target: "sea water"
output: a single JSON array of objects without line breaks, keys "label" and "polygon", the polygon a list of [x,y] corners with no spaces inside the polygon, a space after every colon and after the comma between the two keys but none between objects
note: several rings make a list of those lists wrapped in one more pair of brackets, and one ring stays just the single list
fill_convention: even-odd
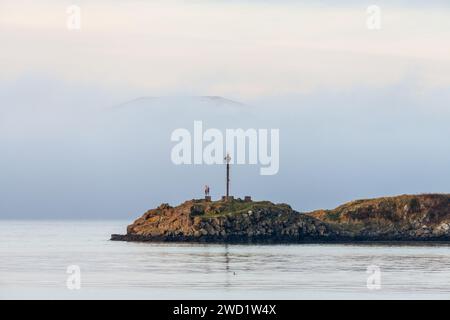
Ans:
[{"label": "sea water", "polygon": [[[133,243],[108,241],[111,233],[124,233],[129,221],[20,221],[0,220],[0,299],[244,299],[450,299],[450,247],[447,243],[431,244],[310,244],[275,245],[239,245],[172,243]],[[68,279],[73,276],[73,266],[79,269],[79,289],[71,287]]]}]

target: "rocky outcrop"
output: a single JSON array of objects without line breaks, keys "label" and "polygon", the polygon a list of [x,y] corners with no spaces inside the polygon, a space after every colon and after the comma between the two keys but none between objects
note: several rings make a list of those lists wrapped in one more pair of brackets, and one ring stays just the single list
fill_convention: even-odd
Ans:
[{"label": "rocky outcrop", "polygon": [[264,243],[366,241],[384,241],[403,240],[407,241],[450,240],[450,195],[417,195],[354,201],[332,210],[320,210],[309,213],[299,213],[286,204],[274,204],[270,202],[250,202],[242,200],[216,201],[190,200],[174,208],[165,203],[154,209],[150,210],[128,227],[126,235],[112,235],[111,240],[136,241],[180,241],[245,243],[260,242]]},{"label": "rocky outcrop", "polygon": [[358,240],[402,240],[409,241],[450,240],[450,195],[438,194],[430,194],[428,195],[407,195],[355,201],[345,204],[333,210],[321,210],[308,214],[329,225],[331,229],[344,229],[350,238]]},{"label": "rocky outcrop", "polygon": [[210,202],[202,200],[194,200],[188,201],[177,207],[172,207],[167,204],[163,204],[157,208],[149,211],[127,228],[127,235],[113,235],[111,240],[142,241],[187,241],[210,242],[277,242],[310,241],[336,236],[334,232],[328,228],[328,224],[324,223],[313,217],[295,211],[287,204],[274,204],[270,202],[248,202],[238,199],[237,200]]}]

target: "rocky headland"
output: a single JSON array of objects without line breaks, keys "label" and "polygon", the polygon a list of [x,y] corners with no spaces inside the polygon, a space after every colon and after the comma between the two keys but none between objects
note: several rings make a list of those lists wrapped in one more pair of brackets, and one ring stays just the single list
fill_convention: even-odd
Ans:
[{"label": "rocky headland", "polygon": [[217,201],[191,200],[175,207],[165,204],[148,211],[128,227],[125,235],[112,235],[111,240],[121,241],[186,242],[249,243],[282,243],[327,242],[380,241],[450,241],[450,194],[427,194],[425,195],[408,195],[353,201],[332,210],[319,210],[307,213],[296,212],[288,204],[276,204],[266,201],[253,201],[234,199]]}]

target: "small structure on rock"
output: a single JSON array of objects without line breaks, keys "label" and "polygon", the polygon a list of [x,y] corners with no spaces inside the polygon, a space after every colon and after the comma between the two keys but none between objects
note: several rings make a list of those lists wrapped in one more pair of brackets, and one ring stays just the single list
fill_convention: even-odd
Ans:
[{"label": "small structure on rock", "polygon": [[230,164],[231,158],[228,152],[227,155],[224,159],[226,162],[226,200],[228,200],[230,196],[229,197],[230,185]]},{"label": "small structure on rock", "polygon": [[211,201],[210,191],[210,187],[207,185],[206,184],[204,189],[205,195],[205,200],[209,202]]},{"label": "small structure on rock", "polygon": [[[229,153],[227,153],[227,155],[224,159],[226,162],[226,195],[221,198],[222,201],[231,201],[235,200],[234,196],[230,196],[230,169],[231,157]],[[212,197],[210,195],[210,189],[209,185],[205,185],[204,188],[205,200],[206,202],[210,202],[212,201]],[[244,201],[245,202],[252,202],[252,198],[249,196],[245,196]],[[241,201],[243,200],[239,199],[237,200]]]}]

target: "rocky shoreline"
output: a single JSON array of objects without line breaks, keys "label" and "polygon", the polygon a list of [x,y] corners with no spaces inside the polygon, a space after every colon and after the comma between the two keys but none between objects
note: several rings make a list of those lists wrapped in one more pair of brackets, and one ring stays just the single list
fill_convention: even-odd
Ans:
[{"label": "rocky shoreline", "polygon": [[402,241],[450,241],[450,195],[440,194],[430,194],[428,195],[412,195],[353,201],[332,210],[320,210],[308,213],[299,213],[286,204],[276,204],[266,201],[255,202],[238,199],[217,201],[191,200],[175,207],[165,204],[148,211],[127,228],[127,234],[123,235],[112,234],[111,241],[163,242],[264,243],[325,243],[381,241],[385,242]]}]

